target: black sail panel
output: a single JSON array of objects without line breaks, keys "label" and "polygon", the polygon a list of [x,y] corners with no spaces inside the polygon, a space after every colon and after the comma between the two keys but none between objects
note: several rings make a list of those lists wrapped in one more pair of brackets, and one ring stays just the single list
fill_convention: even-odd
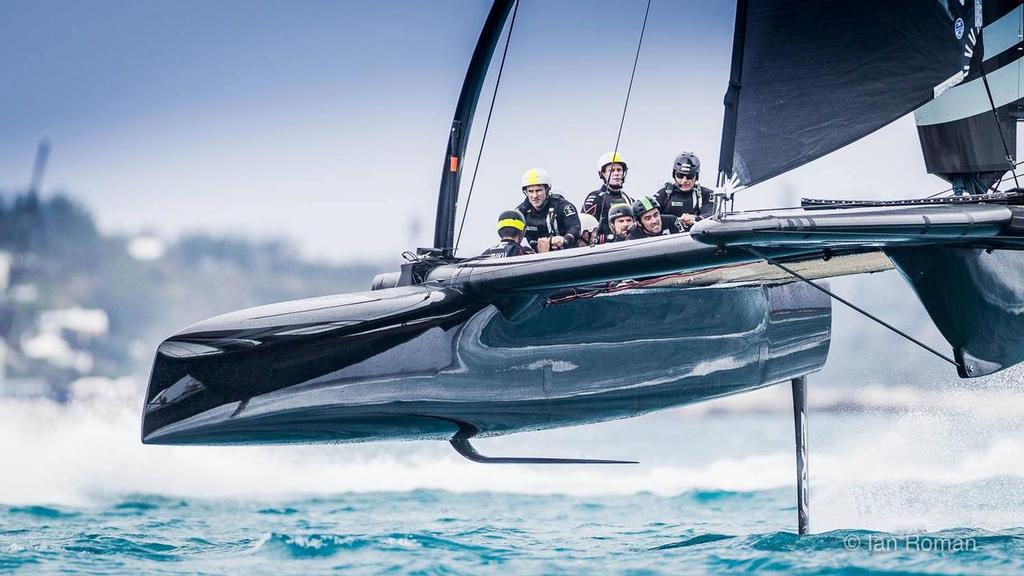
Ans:
[{"label": "black sail panel", "polygon": [[974,27],[976,3],[956,0],[847,0],[825,1],[791,0],[739,0],[732,70],[726,101],[726,120],[723,132],[720,171],[749,186],[810,162],[870,133],[917,108],[934,97],[938,86],[956,84],[970,57],[965,53]]},{"label": "black sail panel", "polygon": [[990,109],[978,114],[946,122],[930,124],[919,124],[917,128],[927,171],[951,181],[956,174],[973,173],[990,175],[986,180],[995,181],[1014,166],[1012,159],[1016,154],[1016,131],[1012,105],[999,107],[994,115]]}]

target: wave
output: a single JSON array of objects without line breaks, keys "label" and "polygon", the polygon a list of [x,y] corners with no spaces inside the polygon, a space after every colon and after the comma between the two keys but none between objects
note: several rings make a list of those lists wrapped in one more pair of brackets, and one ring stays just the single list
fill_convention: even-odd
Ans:
[{"label": "wave", "polygon": [[696,536],[681,541],[660,545],[650,550],[666,550],[676,548],[683,548],[727,540],[737,537],[732,535],[710,533]]},{"label": "wave", "polygon": [[504,549],[464,543],[455,538],[450,538],[428,533],[394,533],[360,536],[332,534],[292,534],[272,532],[260,540],[255,547],[256,552],[284,556],[294,559],[333,556],[340,553],[364,550],[371,550],[375,552],[408,552],[413,550],[467,553],[479,556],[479,560],[484,562],[491,561],[503,554]]},{"label": "wave", "polygon": [[373,539],[369,538],[330,534],[319,534],[293,535],[278,533],[270,533],[260,540],[255,547],[255,551],[262,551],[274,554],[282,554],[291,558],[301,558],[330,556],[341,551],[358,550],[372,545]]},{"label": "wave", "polygon": [[[927,530],[840,529],[799,536],[770,519],[784,512],[789,489],[752,492],[693,490],[668,498],[651,494],[587,498],[415,490],[404,494],[380,493],[290,499],[287,508],[296,511],[293,518],[260,516],[270,509],[236,499],[210,501],[129,495],[75,516],[43,522],[31,518],[14,520],[21,528],[15,538],[0,539],[0,569],[73,570],[92,573],[250,573],[299,574],[325,571],[447,573],[584,572],[599,562],[603,571],[638,573],[677,573],[680,566],[700,566],[711,573],[753,571],[832,573],[838,570],[904,572],[909,562],[929,572],[1005,574],[1021,571],[1020,543],[1024,541],[1024,527],[996,530],[968,527]],[[144,503],[145,516],[110,519],[106,516],[139,508]]]},{"label": "wave", "polygon": [[55,507],[34,505],[36,506],[13,506],[8,508],[7,512],[11,514],[22,514],[34,517],[50,519],[74,517],[79,514],[74,511],[67,511],[61,510]]},{"label": "wave", "polygon": [[[151,505],[145,494],[168,498],[248,498],[277,502],[284,498],[348,493],[426,490],[584,496],[650,494],[668,497],[684,494],[714,506],[717,499],[740,498],[746,493],[792,487],[795,482],[791,416],[787,409],[768,410],[789,387],[778,387],[746,395],[735,402],[761,405],[760,409],[734,408],[716,411],[696,406],[624,421],[481,440],[480,450],[490,454],[640,459],[640,466],[485,466],[462,460],[444,442],[390,443],[331,446],[254,447],[183,447],[143,446],[139,440],[139,392],[125,384],[104,388],[93,383],[64,405],[45,400],[0,399],[0,452],[5,455],[5,474],[0,475],[0,499],[7,504],[30,506],[22,513],[46,515],[49,505],[86,506],[128,494],[141,494],[120,512],[142,514]],[[853,525],[872,528],[973,526],[997,528],[1022,524],[1020,496],[1024,491],[1024,413],[1010,388],[982,390],[914,391],[887,390],[886,396],[907,398],[901,408],[868,412],[811,410],[810,451],[813,521],[816,530]],[[288,514],[288,507],[268,502],[265,514]],[[812,388],[812,398],[827,395]],[[957,401],[942,406],[941,399]]]},{"label": "wave", "polygon": [[167,562],[179,561],[183,558],[179,554],[176,546],[156,541],[152,541],[135,538],[127,538],[103,534],[91,534],[87,533],[76,536],[73,541],[62,547],[66,552],[96,555],[109,555],[124,556],[143,560]]}]

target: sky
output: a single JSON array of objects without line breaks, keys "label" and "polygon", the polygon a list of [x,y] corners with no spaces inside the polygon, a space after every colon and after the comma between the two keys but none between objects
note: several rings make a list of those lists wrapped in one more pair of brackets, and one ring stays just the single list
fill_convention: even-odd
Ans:
[{"label": "sky", "polygon": [[[142,2],[99,0],[91,2],[3,0],[0,11],[0,191],[26,187],[37,141],[49,137],[53,147],[43,193],[68,192],[96,213],[103,230],[120,233],[150,232],[169,237],[195,231],[292,241],[305,256],[337,262],[370,261],[398,264],[400,252],[431,243],[438,184],[448,131],[464,73],[490,3],[471,0],[356,2]],[[459,251],[473,256],[496,241],[492,223],[499,212],[520,203],[519,176],[533,166],[550,170],[556,189],[577,205],[597,185],[596,158],[613,148],[646,4],[644,0],[526,2],[519,9]],[[731,3],[653,0],[619,149],[630,163],[627,189],[632,194],[652,193],[667,179],[674,155],[688,149],[701,156],[706,181],[716,167],[734,14]],[[912,121],[909,116],[839,152],[742,193],[738,209],[792,204],[798,197],[914,197],[941,190],[945,183],[926,174]],[[496,61],[483,92],[463,176],[460,210],[464,210],[497,68]]]}]

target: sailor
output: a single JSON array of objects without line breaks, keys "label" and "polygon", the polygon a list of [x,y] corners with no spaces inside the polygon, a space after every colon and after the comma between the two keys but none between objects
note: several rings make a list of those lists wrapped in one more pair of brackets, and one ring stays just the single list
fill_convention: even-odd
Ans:
[{"label": "sailor", "polygon": [[688,230],[695,222],[713,214],[713,205],[712,190],[699,184],[700,160],[693,152],[683,152],[674,159],[672,175],[674,181],[666,183],[654,196],[660,204],[662,213],[680,218],[685,229]]},{"label": "sailor", "polygon": [[635,222],[628,235],[628,239],[637,239],[684,232],[684,228],[681,220],[675,216],[661,214],[659,203],[653,198],[646,196],[633,203],[632,211]]},{"label": "sailor", "polygon": [[613,204],[619,203],[632,204],[632,199],[622,190],[625,180],[628,167],[622,155],[616,152],[608,152],[600,157],[598,164],[598,174],[603,183],[600,188],[588,194],[582,206],[581,212],[594,216],[599,222],[601,235],[611,233],[608,213]]},{"label": "sailor", "polygon": [[551,177],[545,169],[533,168],[522,174],[521,189],[526,197],[516,209],[524,215],[526,224],[525,236],[531,247],[538,252],[575,247],[580,235],[580,223],[578,213],[574,205],[560,195],[551,192]]},{"label": "sailor", "polygon": [[616,203],[609,208],[607,220],[609,221],[610,233],[605,236],[605,242],[615,242],[624,241],[629,239],[629,232],[634,223],[632,208],[628,204],[622,203]]},{"label": "sailor", "polygon": [[531,248],[522,245],[525,226],[525,217],[517,210],[507,210],[500,213],[497,225],[497,230],[501,240],[497,245],[484,251],[482,256],[489,257],[509,257],[536,253]]},{"label": "sailor", "polygon": [[580,237],[578,241],[578,246],[583,247],[592,246],[603,242],[604,239],[598,233],[599,222],[592,216],[588,214],[580,214],[579,218],[581,225]]}]

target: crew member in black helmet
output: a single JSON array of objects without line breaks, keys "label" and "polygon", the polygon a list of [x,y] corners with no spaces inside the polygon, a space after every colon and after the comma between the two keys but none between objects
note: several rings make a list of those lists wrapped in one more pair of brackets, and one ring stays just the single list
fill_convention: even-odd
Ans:
[{"label": "crew member in black helmet", "polygon": [[632,209],[628,204],[622,203],[616,203],[609,208],[607,220],[611,231],[606,236],[605,243],[624,241],[629,239],[629,232],[634,222]]},{"label": "crew member in black helmet", "polygon": [[673,181],[667,183],[654,195],[660,206],[662,214],[670,215],[678,217],[687,231],[695,222],[713,214],[713,203],[712,190],[699,184],[700,162],[699,158],[691,152],[683,152],[676,157],[673,164]]},{"label": "crew member in black helmet", "polygon": [[589,193],[582,206],[581,211],[595,217],[599,222],[599,233],[605,235],[611,233],[610,224],[608,220],[608,213],[612,205],[619,203],[624,203],[628,206],[632,203],[632,199],[622,190],[624,184],[628,167],[622,155],[616,152],[609,152],[601,156],[598,163],[598,174],[604,184],[598,189]]},{"label": "crew member in black helmet", "polygon": [[674,216],[661,214],[657,200],[646,196],[633,203],[632,211],[635,222],[629,233],[628,239],[637,239],[677,233],[685,231],[681,220]]},{"label": "crew member in black helmet", "polygon": [[525,172],[522,178],[521,188],[526,198],[517,208],[523,215],[526,223],[525,236],[531,248],[538,252],[576,247],[581,231],[580,221],[575,206],[560,195],[551,192],[551,177],[545,169],[534,168]]},{"label": "crew member in black helmet", "polygon": [[509,257],[536,253],[531,248],[522,245],[525,226],[525,220],[522,214],[517,210],[507,210],[500,213],[497,225],[497,230],[501,240],[497,245],[484,251],[482,256],[489,257]]}]

